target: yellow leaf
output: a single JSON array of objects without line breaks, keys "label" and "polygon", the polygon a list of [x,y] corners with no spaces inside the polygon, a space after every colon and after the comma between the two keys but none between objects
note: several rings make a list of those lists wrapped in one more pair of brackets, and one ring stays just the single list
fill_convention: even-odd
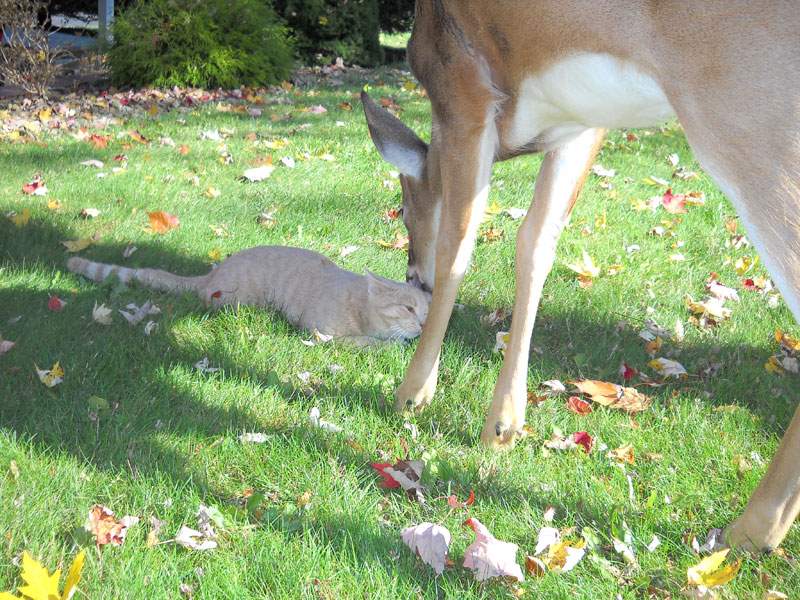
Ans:
[{"label": "yellow leaf", "polygon": [[697,586],[714,587],[724,585],[733,579],[739,571],[742,562],[738,560],[724,567],[721,567],[731,549],[726,549],[714,553],[700,561],[697,565],[687,568],[687,577],[689,585]]},{"label": "yellow leaf", "polygon": [[155,116],[159,113],[158,108],[156,105],[151,105],[148,109],[147,111],[150,116]]},{"label": "yellow leaf", "polygon": [[49,121],[51,118],[52,114],[52,110],[50,109],[43,109],[39,111],[37,115],[40,121],[45,122]]},{"label": "yellow leaf", "polygon": [[60,201],[56,199],[52,199],[48,201],[47,208],[50,210],[56,210],[61,209],[62,205]]},{"label": "yellow leaf", "polygon": [[62,570],[58,569],[51,575],[48,570],[31,556],[26,550],[23,554],[21,578],[27,584],[19,587],[19,592],[32,600],[57,600],[60,596],[58,590],[58,584]]},{"label": "yellow leaf", "polygon": [[213,248],[212,250],[208,252],[208,256],[212,261],[217,262],[221,260],[221,252],[219,248]]},{"label": "yellow leaf", "polygon": [[764,365],[765,370],[769,373],[779,375],[785,372],[776,356],[771,356],[767,362]]},{"label": "yellow leaf", "polygon": [[65,247],[68,252],[78,252],[92,245],[94,240],[90,238],[81,238],[83,239],[63,241],[61,242]]},{"label": "yellow leaf", "polygon": [[585,251],[583,251],[582,260],[567,266],[571,270],[577,273],[581,278],[596,278],[600,273],[601,269],[595,265],[591,256]]},{"label": "yellow leaf", "polygon": [[63,591],[61,596],[61,600],[71,600],[76,590],[77,585],[81,578],[81,574],[85,558],[85,551],[81,550],[74,558],[67,575],[65,582]]},{"label": "yellow leaf", "polygon": [[42,370],[34,363],[40,381],[49,388],[55,387],[63,381],[64,370],[57,361],[51,368],[50,370]]},{"label": "yellow leaf", "polygon": [[25,208],[19,213],[15,213],[9,217],[12,222],[18,227],[23,227],[29,222],[31,214],[29,208]]},{"label": "yellow leaf", "polygon": [[734,267],[738,275],[743,275],[754,267],[758,264],[758,256],[754,259],[749,256],[744,256],[736,260]]}]

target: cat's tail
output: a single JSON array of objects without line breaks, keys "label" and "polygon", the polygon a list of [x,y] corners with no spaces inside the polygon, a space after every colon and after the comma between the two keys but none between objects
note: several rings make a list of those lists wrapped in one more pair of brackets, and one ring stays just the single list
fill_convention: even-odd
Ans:
[{"label": "cat's tail", "polygon": [[67,262],[67,267],[70,271],[84,276],[96,282],[102,282],[111,275],[116,275],[120,281],[126,284],[134,280],[149,288],[161,291],[177,292],[182,291],[190,291],[199,292],[204,284],[207,276],[189,277],[179,276],[166,271],[154,269],[133,269],[116,265],[90,261],[79,257],[71,257]]}]

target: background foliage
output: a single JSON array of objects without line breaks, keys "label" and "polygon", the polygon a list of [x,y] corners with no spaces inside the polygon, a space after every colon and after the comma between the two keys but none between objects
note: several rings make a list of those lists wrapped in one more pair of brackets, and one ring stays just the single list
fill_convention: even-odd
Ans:
[{"label": "background foliage", "polygon": [[257,0],[151,0],[139,2],[117,18],[114,25],[114,44],[109,54],[113,82],[118,85],[196,86],[201,87],[235,87],[241,85],[263,85],[278,82],[290,74],[293,61],[291,43],[286,30],[270,7]]}]

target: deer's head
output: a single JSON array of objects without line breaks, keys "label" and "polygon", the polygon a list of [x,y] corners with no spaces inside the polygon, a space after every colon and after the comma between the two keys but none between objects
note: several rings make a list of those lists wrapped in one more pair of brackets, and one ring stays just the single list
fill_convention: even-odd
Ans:
[{"label": "deer's head", "polygon": [[371,137],[382,157],[399,170],[402,189],[402,216],[409,238],[407,281],[429,292],[434,285],[436,244],[441,206],[441,187],[438,161],[435,152],[410,129],[388,111],[377,106],[366,93],[362,92],[361,97]]}]

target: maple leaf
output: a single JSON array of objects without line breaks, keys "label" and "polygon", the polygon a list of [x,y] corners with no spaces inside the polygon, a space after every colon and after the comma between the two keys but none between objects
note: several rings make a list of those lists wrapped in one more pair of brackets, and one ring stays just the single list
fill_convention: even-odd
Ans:
[{"label": "maple leaf", "polygon": [[[556,573],[569,571],[582,559],[586,552],[585,548],[586,544],[583,540],[575,542],[561,539],[560,532],[555,527],[544,526],[539,531],[534,555],[526,557],[526,571],[535,576],[543,576],[548,570]],[[541,556],[544,551],[548,551],[546,555]]]},{"label": "maple leaf", "polygon": [[466,509],[474,504],[475,498],[474,490],[471,490],[467,500],[462,502],[458,501],[457,497],[454,495],[450,495],[447,499],[448,505],[453,509],[459,509],[463,508]]},{"label": "maple leaf", "polygon": [[518,581],[524,581],[524,576],[520,567],[516,560],[518,545],[496,539],[486,527],[477,518],[470,518],[463,524],[473,529],[476,535],[475,541],[465,549],[463,566],[473,571],[476,580],[481,581],[497,577],[512,578]]},{"label": "maple leaf", "polygon": [[633,446],[630,444],[626,444],[613,450],[609,451],[607,455],[611,460],[621,464],[627,463],[628,464],[635,464],[635,456]]},{"label": "maple leaf", "polygon": [[424,462],[419,460],[399,460],[395,464],[385,463],[372,463],[372,467],[380,474],[383,480],[381,485],[385,488],[402,488],[407,494],[410,499],[424,503],[424,488],[421,483],[421,479],[424,467]]},{"label": "maple leaf", "polygon": [[593,446],[594,439],[588,432],[582,431],[578,431],[580,432],[575,432],[572,436],[574,443],[584,448],[584,451],[589,454]]},{"label": "maple leaf", "polygon": [[725,549],[714,553],[700,561],[699,563],[687,569],[687,580],[689,585],[698,587],[702,586],[707,588],[711,588],[723,585],[732,580],[737,574],[741,565],[740,559],[723,567],[721,566],[731,549]]},{"label": "maple leaf", "polygon": [[566,266],[579,275],[579,279],[584,280],[590,280],[600,275],[601,269],[595,265],[591,256],[584,250],[580,261]]},{"label": "maple leaf", "polygon": [[401,539],[411,550],[417,554],[424,563],[432,567],[436,575],[441,575],[444,571],[447,561],[448,552],[451,539],[451,535],[448,529],[440,525],[425,522],[420,524],[406,528],[401,532]]},{"label": "maple leaf", "polygon": [[577,396],[570,396],[566,403],[567,408],[572,412],[581,416],[585,416],[592,412],[592,408],[590,403],[584,400]]},{"label": "maple leaf", "polygon": [[63,369],[57,360],[49,370],[42,370],[34,363],[37,374],[42,383],[49,388],[52,388],[59,384],[63,381],[64,373]]},{"label": "maple leaf", "polygon": [[151,230],[156,233],[163,234],[180,226],[180,222],[177,216],[164,211],[156,211],[154,212],[147,212]]},{"label": "maple leaf", "polygon": [[92,317],[94,321],[100,324],[105,325],[112,325],[112,309],[106,307],[104,303],[98,306],[95,300],[94,307],[92,311]]},{"label": "maple leaf", "polygon": [[664,193],[661,199],[662,205],[667,212],[671,214],[683,214],[687,212],[686,205],[686,196],[683,194],[673,194],[671,188],[668,188]]},{"label": "maple leaf", "polygon": [[62,300],[57,296],[50,296],[48,300],[48,309],[54,312],[60,312],[66,304],[66,302]]},{"label": "maple leaf", "polygon": [[48,190],[44,183],[42,179],[37,178],[32,181],[26,184],[22,188],[23,194],[41,196],[47,195]]},{"label": "maple leaf", "polygon": [[708,316],[718,320],[724,320],[730,318],[732,311],[723,305],[724,301],[718,297],[708,298],[702,302],[694,301],[691,297],[687,297],[686,301],[686,305],[689,311],[697,315]]},{"label": "maple leaf", "polygon": [[632,387],[625,387],[612,383],[596,380],[579,380],[572,383],[583,393],[589,396],[592,401],[610,408],[622,410],[629,413],[640,412],[648,408],[653,400]]},{"label": "maple leaf", "polygon": [[94,536],[96,545],[99,548],[108,544],[115,546],[121,546],[124,541],[127,534],[127,529],[139,521],[139,517],[126,516],[119,520],[116,519],[113,512],[105,506],[96,504],[90,509],[86,523],[84,526],[86,530]]},{"label": "maple leaf", "polygon": [[21,577],[25,584],[19,587],[19,592],[32,600],[51,600],[60,598],[58,587],[61,571],[59,568],[54,573],[50,574],[46,568],[26,551],[23,553]]}]

